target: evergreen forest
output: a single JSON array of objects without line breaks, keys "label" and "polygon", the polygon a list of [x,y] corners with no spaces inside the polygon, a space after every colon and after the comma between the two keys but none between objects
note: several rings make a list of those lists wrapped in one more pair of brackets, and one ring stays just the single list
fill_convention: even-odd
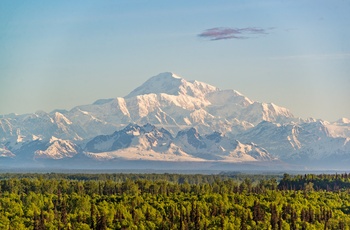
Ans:
[{"label": "evergreen forest", "polygon": [[254,229],[292,229],[332,229],[336,230],[350,229],[350,175],[346,174],[264,175],[224,174],[213,175],[155,174],[132,174],[124,173],[92,174],[28,173],[24,174],[0,173],[0,229],[31,229],[35,230],[54,229],[94,229],[98,230],[115,229],[235,229],[243,230]]}]

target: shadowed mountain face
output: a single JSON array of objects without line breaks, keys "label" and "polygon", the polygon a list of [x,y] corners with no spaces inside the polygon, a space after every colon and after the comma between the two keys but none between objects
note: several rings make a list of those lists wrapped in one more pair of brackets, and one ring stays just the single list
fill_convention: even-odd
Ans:
[{"label": "shadowed mountain face", "polygon": [[[307,162],[315,165],[319,162],[332,158],[345,161],[350,159],[350,121],[344,118],[332,123],[320,120],[295,118],[289,110],[271,103],[262,103],[253,101],[234,90],[225,90],[197,81],[188,81],[172,73],[163,73],[151,78],[123,98],[101,99],[92,104],[78,106],[69,111],[39,112],[21,115],[2,115],[0,119],[0,154],[1,158],[20,158],[24,156],[28,159],[50,158],[54,159],[71,158],[78,154],[83,154],[94,159],[134,158],[151,160],[153,155],[155,160],[178,160],[263,161],[277,158],[287,162]],[[148,154],[146,158],[142,153]]]}]

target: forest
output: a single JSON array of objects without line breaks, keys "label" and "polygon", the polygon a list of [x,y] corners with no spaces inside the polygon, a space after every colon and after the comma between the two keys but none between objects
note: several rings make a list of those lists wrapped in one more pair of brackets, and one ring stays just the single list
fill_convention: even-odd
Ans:
[{"label": "forest", "polygon": [[140,174],[118,173],[99,174],[79,173],[70,174],[50,173],[28,173],[24,174],[0,173],[0,229],[32,229],[36,230],[51,229],[94,229],[98,230],[113,229],[235,229],[243,230],[254,229],[318,229],[350,229],[350,175],[346,174],[264,175],[222,174],[215,175],[151,174]]}]

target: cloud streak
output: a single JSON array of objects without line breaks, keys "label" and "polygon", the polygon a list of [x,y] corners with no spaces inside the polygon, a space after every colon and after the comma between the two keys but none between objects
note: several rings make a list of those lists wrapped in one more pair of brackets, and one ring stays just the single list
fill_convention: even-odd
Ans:
[{"label": "cloud streak", "polygon": [[197,35],[199,37],[211,40],[212,41],[230,39],[247,39],[252,38],[252,35],[264,35],[269,34],[268,31],[272,29],[274,28],[272,28],[266,29],[254,27],[238,28],[218,27],[214,28],[212,28],[208,29]]}]

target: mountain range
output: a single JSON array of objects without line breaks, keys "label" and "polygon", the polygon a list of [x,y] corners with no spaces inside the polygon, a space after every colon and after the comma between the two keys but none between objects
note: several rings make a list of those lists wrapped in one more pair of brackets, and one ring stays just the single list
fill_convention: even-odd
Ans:
[{"label": "mountain range", "polygon": [[200,81],[189,81],[172,73],[162,73],[151,78],[124,97],[98,100],[91,104],[78,106],[70,110],[56,110],[49,113],[41,111],[31,114],[9,114],[0,116],[0,162],[11,162],[17,166],[22,162],[31,163],[59,160],[74,161],[81,165],[85,162],[113,162],[117,161],[188,162],[222,162],[227,163],[264,162],[270,164],[284,163],[290,165],[298,165],[317,168],[325,167],[329,168],[346,167],[350,160],[350,121],[346,117],[333,122],[310,118],[306,119],[297,118],[287,109],[274,104],[254,101],[234,90],[223,90]]}]

